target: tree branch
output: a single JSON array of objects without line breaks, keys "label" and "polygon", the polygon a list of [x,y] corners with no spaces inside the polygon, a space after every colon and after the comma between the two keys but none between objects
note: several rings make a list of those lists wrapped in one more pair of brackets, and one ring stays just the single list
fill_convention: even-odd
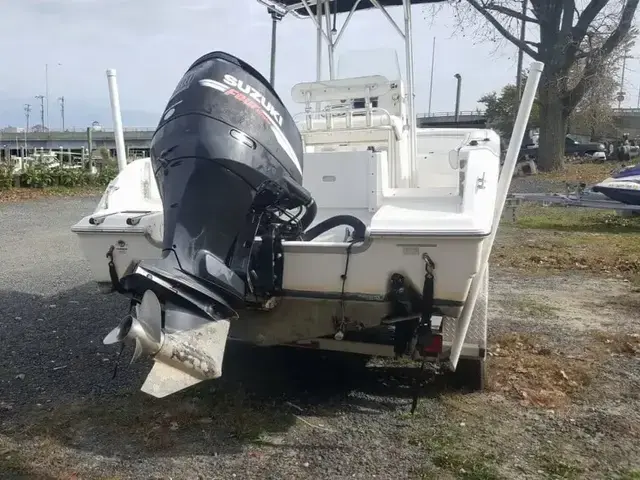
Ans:
[{"label": "tree branch", "polygon": [[563,5],[563,15],[560,33],[561,37],[566,39],[570,36],[574,18],[574,13],[576,10],[575,0],[564,0]]},{"label": "tree branch", "polygon": [[576,24],[572,31],[572,37],[580,42],[586,33],[589,27],[600,12],[607,4],[609,0],[591,0],[580,15]]},{"label": "tree branch", "polygon": [[490,22],[503,37],[517,47],[522,49],[525,53],[535,60],[539,60],[539,54],[524,42],[522,42],[508,31],[503,25],[486,10],[486,8],[479,4],[477,0],[467,0],[468,3],[478,12]]},{"label": "tree branch", "polygon": [[[636,11],[640,0],[627,0],[623,9],[620,20],[616,28],[605,41],[601,48],[592,50],[588,57],[586,66],[581,79],[563,98],[563,102],[570,113],[582,99],[589,88],[594,77],[602,74],[606,68],[606,64],[603,60],[610,56],[613,51],[630,33],[633,20]],[[593,3],[598,0],[592,0]]]},{"label": "tree branch", "polygon": [[601,49],[600,53],[600,57],[608,57],[613,51],[629,34],[631,30],[633,20],[640,0],[627,0],[622,12],[620,21],[618,25],[611,35],[607,39]]},{"label": "tree branch", "polygon": [[587,33],[590,26],[596,17],[607,4],[609,0],[591,0],[578,18],[576,25],[571,29],[570,38],[568,38],[567,47],[565,55],[565,65],[570,66],[575,61],[578,50]]},{"label": "tree branch", "polygon": [[526,21],[524,22],[539,24],[539,20],[537,18],[528,16],[509,8],[499,5],[488,5],[483,8],[486,10],[490,10],[495,11],[514,18],[521,21]]}]

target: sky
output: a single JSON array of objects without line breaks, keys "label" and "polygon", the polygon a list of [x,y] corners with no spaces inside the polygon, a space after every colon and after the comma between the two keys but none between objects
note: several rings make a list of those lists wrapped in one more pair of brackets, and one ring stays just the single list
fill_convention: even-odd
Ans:
[{"label": "sky", "polygon": [[[0,126],[24,124],[23,103],[32,103],[32,124],[39,123],[40,101],[34,97],[45,92],[45,64],[48,68],[50,126],[55,129],[61,122],[57,97],[64,96],[66,127],[83,128],[94,119],[108,127],[111,123],[105,69],[116,68],[125,127],[154,126],[172,91],[190,64],[201,55],[214,50],[227,51],[250,63],[268,78],[271,22],[264,6],[252,0],[0,0],[3,38],[0,49],[3,66],[0,70]],[[456,83],[454,73],[462,75],[461,111],[482,107],[476,101],[483,95],[515,81],[517,49],[508,44],[497,52],[491,43],[475,41],[455,29],[456,24],[452,8],[445,6],[433,18],[430,7],[413,6],[414,52],[417,113],[428,110],[431,57],[434,36],[436,41],[432,112],[454,111]],[[298,82],[315,80],[315,27],[311,20],[289,17],[278,25],[276,88],[290,110],[301,111],[302,107],[289,101],[291,87]],[[402,69],[404,65],[403,44],[397,32],[376,9],[355,14],[337,48],[336,57],[353,55],[357,50],[396,49]],[[402,26],[402,8],[390,8],[389,13]],[[629,106],[635,106],[636,94],[630,94]],[[338,21],[340,26],[347,15],[340,15]],[[532,60],[525,57],[525,67]]]}]

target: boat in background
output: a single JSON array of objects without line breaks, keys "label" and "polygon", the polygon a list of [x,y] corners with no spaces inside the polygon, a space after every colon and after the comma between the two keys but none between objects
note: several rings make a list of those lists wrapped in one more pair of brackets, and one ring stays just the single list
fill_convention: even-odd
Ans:
[{"label": "boat in background", "polygon": [[591,187],[592,191],[602,194],[612,200],[629,205],[633,205],[640,206],[640,164],[625,168],[617,172],[610,177]]}]

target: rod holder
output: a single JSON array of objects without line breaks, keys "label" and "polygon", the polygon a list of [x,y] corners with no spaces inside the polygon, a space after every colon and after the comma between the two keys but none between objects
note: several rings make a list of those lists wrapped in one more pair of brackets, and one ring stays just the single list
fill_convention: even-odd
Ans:
[{"label": "rod holder", "polygon": [[121,171],[126,167],[127,163],[126,152],[124,142],[124,138],[120,105],[119,94],[117,84],[116,73],[116,69],[108,69],[106,72],[108,84],[113,122],[117,156],[118,166],[119,171]]},{"label": "rod holder", "polygon": [[475,306],[479,295],[483,277],[486,273],[489,259],[500,221],[515,168],[520,148],[529,119],[538,86],[544,66],[542,62],[533,61],[530,66],[530,72],[525,86],[507,151],[504,163],[499,176],[492,228],[490,235],[484,242],[480,260],[480,268],[474,277],[465,303],[458,321],[449,361],[451,368],[455,371]]}]

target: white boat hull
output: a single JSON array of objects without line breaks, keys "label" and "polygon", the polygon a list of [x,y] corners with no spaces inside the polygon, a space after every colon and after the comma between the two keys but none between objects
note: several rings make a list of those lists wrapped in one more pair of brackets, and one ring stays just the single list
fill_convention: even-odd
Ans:
[{"label": "white boat hull", "polygon": [[[473,237],[435,236],[427,239],[419,237],[392,237],[371,239],[367,244],[353,247],[350,255],[344,294],[345,299],[363,301],[382,302],[386,293],[388,279],[392,273],[404,273],[417,284],[421,284],[425,269],[424,253],[436,264],[435,302],[445,315],[456,317],[464,303],[472,279],[479,269],[479,258],[484,236]],[[109,271],[107,253],[113,246],[113,261],[119,280],[132,262],[159,258],[161,254],[161,240],[153,235],[158,231],[162,216],[161,212],[151,213],[136,226],[127,226],[125,221],[133,215],[122,211],[109,217],[110,222],[119,224],[120,228],[108,229],[108,224],[98,231],[82,230],[82,221],[74,226],[83,253],[90,266],[94,281],[107,291],[113,286]],[[345,270],[348,244],[324,242],[284,242],[285,263],[283,281],[284,296],[326,299],[339,299],[342,294],[342,276]],[[303,243],[317,243],[317,245],[307,245]]]},{"label": "white boat hull", "polygon": [[[498,156],[486,148],[473,148],[464,154],[466,183],[461,187],[454,185],[443,193],[434,188],[437,194],[416,199],[411,189],[386,189],[376,178],[384,178],[384,155],[368,152],[347,152],[344,156],[331,153],[310,154],[305,157],[307,169],[314,173],[313,178],[325,178],[325,169],[336,172],[334,162],[343,162],[342,170],[347,181],[351,173],[362,179],[360,168],[369,170],[374,183],[362,188],[362,198],[351,188],[350,199],[335,199],[335,192],[321,185],[305,185],[313,194],[319,205],[317,221],[339,213],[355,214],[368,225],[368,237],[365,242],[352,245],[344,241],[344,230],[331,232],[311,242],[283,241],[285,259],[281,295],[277,307],[267,313],[244,311],[231,327],[231,333],[251,342],[271,344],[294,341],[330,334],[335,331],[334,317],[341,308],[352,322],[366,326],[378,325],[389,308],[385,300],[391,275],[397,273],[404,275],[421,291],[424,283],[426,260],[434,263],[434,308],[441,315],[457,319],[466,300],[472,280],[479,270],[483,241],[491,232],[498,173]],[[107,290],[111,289],[112,280],[108,266],[107,252],[111,251],[116,275],[120,279],[132,262],[160,258],[162,242],[162,205],[146,158],[130,164],[109,187],[96,211],[72,227],[93,273],[94,280]],[[464,191],[462,196],[453,194],[460,188]],[[335,189],[345,188],[336,180]],[[347,171],[346,164],[353,166],[354,172]],[[282,321],[294,317],[300,321]]]},{"label": "white boat hull", "polygon": [[[424,253],[435,263],[434,306],[439,315],[455,318],[459,316],[469,291],[471,281],[478,271],[483,238],[432,237],[426,241],[422,238],[409,237],[374,239],[350,254],[344,293],[342,293],[342,278],[347,260],[346,245],[320,242],[315,246],[300,245],[303,242],[285,242],[284,252],[286,261],[283,279],[283,294],[276,308],[270,312],[243,312],[231,326],[231,337],[258,344],[279,344],[309,339],[331,334],[335,329],[334,319],[337,311],[343,306],[345,316],[355,323],[368,327],[378,325],[387,312],[386,294],[389,276],[396,272],[406,274],[420,290],[425,272]],[[146,225],[138,226],[138,230],[122,228],[120,232],[98,233],[77,232],[80,245],[89,264],[94,278],[103,292],[112,291],[112,285],[106,254],[113,248],[113,264],[120,279],[132,262],[157,258],[162,254],[150,232],[140,231]],[[148,215],[148,225],[160,220],[161,213]],[[127,214],[112,215],[112,221],[126,221]],[[293,318],[297,321],[282,321]]]}]

